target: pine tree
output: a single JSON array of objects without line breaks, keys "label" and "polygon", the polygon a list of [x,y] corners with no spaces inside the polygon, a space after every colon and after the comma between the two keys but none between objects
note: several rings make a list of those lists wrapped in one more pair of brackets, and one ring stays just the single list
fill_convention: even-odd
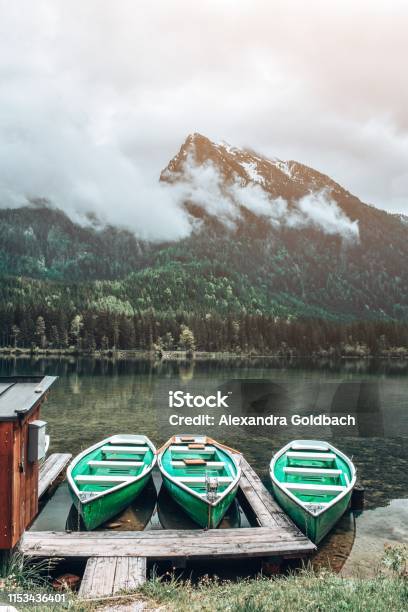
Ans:
[{"label": "pine tree", "polygon": [[21,332],[20,328],[16,325],[14,324],[11,329],[13,339],[14,347],[15,348],[17,348],[17,343],[19,335],[20,337]]},{"label": "pine tree", "polygon": [[59,347],[60,343],[58,328],[56,325],[52,325],[51,328],[50,340],[52,344],[53,347],[55,348]]},{"label": "pine tree", "polygon": [[35,336],[37,337],[40,347],[43,348],[45,347],[47,339],[46,336],[46,326],[44,318],[42,316],[38,316],[36,320],[35,332]]},{"label": "pine tree", "polygon": [[73,341],[77,348],[80,348],[81,338],[81,331],[83,327],[83,318],[80,314],[76,314],[78,315],[75,315],[71,322],[70,330],[70,334],[73,340]]},{"label": "pine tree", "polygon": [[181,325],[181,331],[179,339],[179,347],[184,350],[188,353],[193,353],[195,349],[195,340],[194,335],[190,328],[185,325]]}]

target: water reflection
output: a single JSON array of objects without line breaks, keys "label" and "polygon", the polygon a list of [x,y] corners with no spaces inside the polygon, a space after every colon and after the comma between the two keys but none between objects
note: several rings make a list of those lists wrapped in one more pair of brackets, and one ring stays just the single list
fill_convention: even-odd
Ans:
[{"label": "water reflection", "polygon": [[340,572],[350,555],[353,548],[356,535],[356,522],[354,513],[347,511],[329,534],[324,539],[319,546],[317,552],[311,557],[311,563],[314,569],[330,568],[336,573]]},{"label": "water reflection", "polygon": [[[201,529],[183,510],[174,500],[169,494],[164,485],[160,491],[158,498],[157,507],[158,518],[163,529]],[[234,500],[224,517],[218,528],[223,529],[234,528],[238,528],[242,526],[250,526],[245,516],[239,506],[237,500]]]},{"label": "water reflection", "polygon": [[[101,530],[136,531],[141,531],[145,529],[151,519],[156,506],[157,496],[155,484],[151,478],[143,491],[124,511],[108,520],[97,528],[96,531]],[[82,531],[86,530],[83,522],[74,504],[70,506],[65,528],[70,531]]]}]

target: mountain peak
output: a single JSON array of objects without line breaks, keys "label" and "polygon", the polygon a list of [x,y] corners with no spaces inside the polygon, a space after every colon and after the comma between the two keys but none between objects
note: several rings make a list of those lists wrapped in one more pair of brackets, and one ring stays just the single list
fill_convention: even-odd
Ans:
[{"label": "mountain peak", "polygon": [[289,201],[297,200],[308,193],[324,190],[330,192],[344,192],[340,186],[327,176],[294,160],[286,161],[276,157],[269,158],[256,152],[251,149],[233,146],[224,141],[216,142],[199,133],[192,133],[187,136],[179,151],[172,159],[159,177],[163,181],[174,183],[186,177],[186,170],[189,164],[193,164],[197,166],[212,165],[227,184],[238,182],[242,187],[251,184],[259,185],[272,198],[281,197]]}]

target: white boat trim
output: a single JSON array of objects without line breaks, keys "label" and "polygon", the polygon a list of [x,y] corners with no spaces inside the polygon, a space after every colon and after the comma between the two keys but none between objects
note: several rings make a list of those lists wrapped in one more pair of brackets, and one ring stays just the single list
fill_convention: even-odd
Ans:
[{"label": "white boat trim", "polygon": [[91,460],[87,462],[89,467],[115,468],[126,467],[139,467],[145,464],[141,461],[131,461],[109,460]]},{"label": "white boat trim", "polygon": [[[196,476],[175,476],[174,478],[177,483],[181,483],[200,484],[206,482],[206,477]],[[214,476],[220,484],[224,484],[232,482],[234,478],[229,476],[223,477]]]},{"label": "white boat trim", "polygon": [[[161,472],[162,476],[166,478],[178,487],[184,490],[193,496],[203,501],[210,506],[215,507],[233,490],[238,487],[239,481],[241,477],[241,468],[234,455],[234,454],[217,441],[213,440],[211,446],[221,450],[231,458],[236,468],[236,476],[232,480],[231,484],[223,491],[215,501],[211,501],[203,497],[203,495],[195,491],[178,480],[166,471],[162,462],[162,456],[167,450],[171,451],[174,446],[171,444],[167,445],[158,453],[158,466]],[[207,440],[207,436],[192,436],[191,437],[201,441],[197,443],[202,443],[202,440]],[[192,452],[199,453],[201,449],[189,449],[186,446],[186,452]],[[183,435],[177,436],[176,439],[180,439],[188,435]],[[204,452],[202,448],[200,452]],[[189,443],[196,443],[192,441]]]},{"label": "white boat trim", "polygon": [[[143,444],[147,445],[153,452],[153,460],[140,474],[136,476],[132,483],[126,481],[118,483],[119,484],[105,491],[98,492],[92,495],[90,499],[81,501],[80,497],[81,491],[77,486],[71,472],[80,460],[93,451],[111,442],[112,439],[116,442],[118,435],[113,435],[87,448],[75,457],[67,469],[67,482],[82,506],[94,501],[96,499],[107,495],[136,482],[151,472],[157,461],[157,457],[156,448],[147,436],[135,436],[135,443],[138,444],[143,440]],[[128,438],[127,443],[131,440]]]},{"label": "white boat trim", "polygon": [[[284,467],[283,469],[285,473],[290,474],[294,476],[299,475],[323,476],[331,478],[335,478],[339,476],[343,473],[341,469],[320,468],[298,467]],[[346,478],[348,476],[345,474]]]},{"label": "white boat trim", "polygon": [[[350,458],[331,444],[313,440],[308,441],[296,440],[287,444],[274,455],[270,463],[270,476],[272,483],[299,506],[301,507],[311,516],[315,518],[328,510],[335,505],[348,494],[352,491],[356,481],[356,469]],[[277,479],[274,473],[275,462],[284,454],[292,448],[292,444],[303,444],[307,441],[311,446],[314,444],[324,444],[329,447],[330,451],[344,460],[350,469],[351,479],[342,492],[324,505],[322,503],[322,508],[317,511],[311,512],[307,506],[311,502],[304,502],[297,497]]]},{"label": "white boat trim", "polygon": [[318,452],[311,453],[304,451],[290,451],[286,453],[289,459],[305,459],[325,461],[332,461],[336,458],[335,454],[331,453],[316,453]]},{"label": "white boat trim", "polygon": [[104,475],[79,475],[75,477],[75,482],[79,483],[90,484],[94,483],[97,484],[107,484],[116,482],[125,482],[129,483],[134,482],[138,479],[134,476]]},{"label": "white boat trim", "polygon": [[117,446],[112,445],[108,446],[101,447],[101,452],[105,453],[114,454],[144,454],[150,449],[146,446]]},{"label": "white boat trim", "polygon": [[320,484],[300,483],[296,483],[287,482],[283,483],[285,489],[292,490],[307,492],[307,491],[319,493],[331,493],[342,492],[346,487],[342,485],[330,485]]},{"label": "white boat trim", "polygon": [[[172,445],[170,448],[171,452],[180,454],[192,452],[199,454],[211,455],[215,453],[214,445],[206,445],[205,448],[190,448],[187,446],[176,445]],[[190,444],[194,444],[193,442]]]},{"label": "white boat trim", "polygon": [[328,447],[327,443],[320,443],[316,440],[314,444],[306,444],[301,442],[303,441],[294,441],[292,444],[292,450],[295,451],[301,451],[310,450],[321,451],[325,452],[329,451],[329,447]]},{"label": "white boat trim", "polygon": [[[219,469],[223,469],[225,466],[225,462],[221,461],[207,461],[205,464],[206,468]],[[189,466],[181,460],[180,461],[176,460],[172,460],[172,463],[171,461],[172,466],[176,468],[197,467],[203,467],[204,465],[204,464],[198,464],[195,466],[192,464]]]}]

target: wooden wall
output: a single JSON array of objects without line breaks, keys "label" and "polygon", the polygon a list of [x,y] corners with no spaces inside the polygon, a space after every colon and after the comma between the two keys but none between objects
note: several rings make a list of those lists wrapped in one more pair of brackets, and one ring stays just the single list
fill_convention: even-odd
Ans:
[{"label": "wooden wall", "polygon": [[38,462],[28,463],[28,423],[39,418],[40,405],[27,417],[21,421],[0,422],[0,549],[9,549],[16,545],[24,531],[35,517],[38,511]]}]

